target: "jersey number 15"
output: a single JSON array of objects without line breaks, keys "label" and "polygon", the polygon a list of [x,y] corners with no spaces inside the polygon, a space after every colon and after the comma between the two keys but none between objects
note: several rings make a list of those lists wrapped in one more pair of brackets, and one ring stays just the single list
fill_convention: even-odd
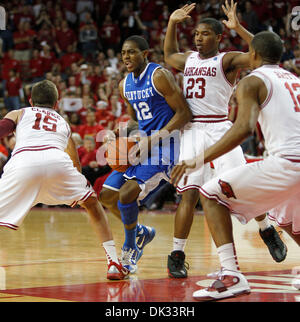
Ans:
[{"label": "jersey number 15", "polygon": [[47,131],[56,132],[57,126],[57,120],[48,115],[45,116],[40,113],[36,113],[36,115],[35,124],[31,127],[36,130],[40,130],[43,129]]}]

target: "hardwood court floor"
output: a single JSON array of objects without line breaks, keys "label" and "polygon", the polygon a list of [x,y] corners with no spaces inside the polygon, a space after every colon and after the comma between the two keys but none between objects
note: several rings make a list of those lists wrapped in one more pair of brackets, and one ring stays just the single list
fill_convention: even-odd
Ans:
[{"label": "hardwood court floor", "polygon": [[[139,272],[125,281],[107,281],[106,276],[106,261],[102,247],[98,245],[96,236],[90,226],[87,217],[83,211],[64,208],[35,208],[28,215],[18,231],[1,228],[0,239],[0,302],[57,302],[61,301],[90,302],[188,302],[193,301],[192,292],[211,283],[206,274],[218,269],[219,265],[215,247],[212,241],[203,215],[198,212],[194,219],[194,223],[186,249],[187,259],[190,267],[188,279],[168,279],[166,267],[167,257],[172,248],[174,211],[140,212],[140,222],[156,227],[157,234],[153,242],[146,247],[142,258],[139,263]],[[244,226],[233,218],[236,248],[241,269],[246,274],[253,293],[238,298],[228,299],[223,301],[278,302],[293,302],[300,301],[300,291],[294,290],[291,284],[299,264],[299,248],[284,232],[282,236],[288,247],[288,256],[282,264],[274,262],[259,236],[257,225],[254,221]],[[122,225],[114,216],[109,214],[109,218],[119,254],[124,236]]]}]

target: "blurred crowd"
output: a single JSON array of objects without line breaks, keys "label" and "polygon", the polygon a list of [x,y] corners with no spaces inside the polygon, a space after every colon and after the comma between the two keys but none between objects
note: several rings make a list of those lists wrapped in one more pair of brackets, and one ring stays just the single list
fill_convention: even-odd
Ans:
[{"label": "blurred crowd", "polygon": [[[135,34],[145,36],[151,47],[149,59],[164,66],[172,71],[179,85],[182,86],[182,74],[168,67],[163,60],[163,43],[169,17],[172,12],[187,2],[172,0],[138,0],[134,1],[106,0],[13,0],[0,4],[6,8],[6,30],[0,30],[0,78],[0,90],[3,101],[0,106],[1,119],[8,111],[29,106],[30,90],[34,83],[46,78],[54,82],[57,86],[60,96],[60,112],[70,124],[77,146],[84,173],[99,192],[103,183],[110,170],[108,166],[99,166],[96,161],[96,150],[99,145],[95,135],[102,129],[115,129],[120,122],[125,122],[129,119],[124,104],[119,95],[118,83],[126,74],[126,70],[120,59],[120,51],[122,43],[129,36]],[[270,30],[279,34],[284,43],[284,53],[280,64],[300,77],[300,32],[290,28],[293,18],[292,9],[298,5],[298,0],[239,0],[237,15],[242,25],[254,34],[263,30]],[[197,1],[196,9],[191,14],[193,18],[178,26],[178,40],[181,51],[194,49],[193,38],[193,30],[202,17],[213,17],[222,21],[225,17],[221,7],[223,2],[218,0]],[[229,51],[234,50],[247,51],[247,44],[233,31],[226,28],[220,46],[220,51]],[[258,128],[257,132],[243,144],[244,153],[251,156],[258,156],[264,153],[263,141]],[[2,141],[0,148],[0,167],[6,162],[14,145],[14,138],[10,137]],[[234,94],[230,101],[229,108],[232,121],[237,108]],[[240,73],[240,79],[249,72],[245,70]]]}]

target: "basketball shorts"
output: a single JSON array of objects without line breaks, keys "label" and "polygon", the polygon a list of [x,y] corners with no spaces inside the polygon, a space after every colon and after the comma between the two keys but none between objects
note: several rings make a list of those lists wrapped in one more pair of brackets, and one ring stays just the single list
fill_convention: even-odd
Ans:
[{"label": "basketball shorts", "polygon": [[141,189],[140,193],[137,200],[139,205],[143,205],[161,186],[169,180],[170,166],[166,165],[140,165],[132,166],[127,169],[124,173],[113,171],[106,180],[103,185],[103,187],[116,191],[119,191],[123,184],[128,180],[133,179],[137,181]]},{"label": "basketball shorts", "polygon": [[250,163],[225,172],[212,179],[199,188],[201,194],[207,198],[216,200],[219,203],[227,207],[242,223],[246,223],[253,218],[268,212],[270,218],[276,221],[279,226],[292,225],[293,233],[300,234],[300,205],[299,201],[300,195],[300,163],[290,161],[280,157],[274,156],[269,156],[261,161]]},{"label": "basketball shorts", "polygon": [[3,174],[0,180],[0,226],[5,226],[14,229],[18,228],[29,211],[35,204],[42,203],[48,205],[54,205],[65,204],[72,207],[85,201],[91,196],[95,196],[95,192],[86,179],[73,165],[72,161],[66,153],[57,149],[51,149],[43,151],[27,151],[14,155],[5,166]]},{"label": "basketball shorts", "polygon": [[[205,149],[217,142],[231,127],[232,123],[228,120],[223,122],[211,123],[191,122],[186,125],[183,130],[181,136],[179,161],[192,159],[197,156],[203,156]],[[239,146],[226,154],[213,161],[213,163],[207,163],[201,166],[198,170],[186,175],[182,177],[177,186],[177,192],[182,193],[187,190],[192,189],[198,189],[206,182],[215,176],[229,169],[242,165],[246,163],[241,147]]]}]

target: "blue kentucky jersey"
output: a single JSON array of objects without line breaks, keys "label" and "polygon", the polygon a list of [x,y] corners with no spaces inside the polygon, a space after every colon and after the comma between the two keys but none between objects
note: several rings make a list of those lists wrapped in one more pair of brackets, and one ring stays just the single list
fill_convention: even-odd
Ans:
[{"label": "blue kentucky jersey", "polygon": [[[174,112],[168,104],[163,96],[158,92],[153,83],[153,75],[156,70],[162,66],[154,63],[148,63],[144,71],[136,78],[133,73],[128,74],[124,83],[124,95],[135,111],[140,131],[144,131],[149,136],[155,131],[162,129],[171,119],[174,116]],[[179,148],[174,150],[173,142],[170,147],[164,149],[160,145],[160,159],[163,158],[167,162],[174,162],[178,158]],[[179,138],[177,136],[175,140],[177,146]],[[168,154],[171,155],[169,160]],[[152,156],[154,151],[152,149]]]}]

